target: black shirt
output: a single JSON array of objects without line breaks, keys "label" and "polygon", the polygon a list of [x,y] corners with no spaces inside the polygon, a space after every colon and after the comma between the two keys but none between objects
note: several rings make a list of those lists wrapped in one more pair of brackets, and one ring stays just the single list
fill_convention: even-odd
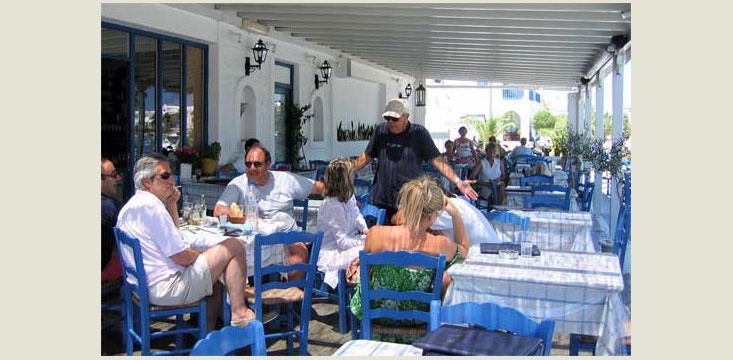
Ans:
[{"label": "black shirt", "polygon": [[377,170],[375,174],[374,185],[371,190],[370,201],[379,207],[396,210],[397,197],[400,189],[403,184],[422,175],[423,173],[422,163],[442,155],[434,143],[430,134],[424,126],[408,122],[406,130],[399,134],[394,134],[388,131],[387,122],[379,124],[366,148],[365,153],[373,158],[377,159]]}]

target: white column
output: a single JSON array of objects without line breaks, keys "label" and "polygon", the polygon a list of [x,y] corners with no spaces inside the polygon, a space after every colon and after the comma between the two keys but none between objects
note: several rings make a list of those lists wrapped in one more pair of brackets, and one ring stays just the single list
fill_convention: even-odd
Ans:
[{"label": "white column", "polygon": [[[600,70],[596,75],[596,121],[595,123],[596,139],[604,139],[604,125],[603,121],[604,115],[604,93],[603,80],[600,75]],[[603,196],[603,187],[602,174],[596,171],[594,181],[594,186],[592,208],[592,213],[601,213],[601,196]]]},{"label": "white column", "polygon": [[567,108],[568,118],[568,131],[574,131],[578,128],[576,126],[578,118],[579,97],[579,93],[575,92],[576,93],[568,93],[568,99],[567,103],[568,109]]},{"label": "white column", "polygon": [[[618,62],[619,56],[613,56],[612,86],[612,141],[622,138],[623,134],[623,73],[622,75],[623,62]],[[611,207],[610,211],[611,217],[609,224],[611,224],[611,234],[615,233],[615,227],[620,205],[620,198],[617,190],[618,182],[617,178],[613,176],[611,188]],[[625,269],[621,269],[624,273],[628,273],[629,262],[625,262]],[[627,252],[628,255],[628,247]]]}]

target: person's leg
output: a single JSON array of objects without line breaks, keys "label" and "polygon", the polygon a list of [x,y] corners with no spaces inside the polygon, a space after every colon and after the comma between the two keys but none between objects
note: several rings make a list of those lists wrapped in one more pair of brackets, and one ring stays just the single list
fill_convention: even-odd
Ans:
[{"label": "person's leg", "polygon": [[213,291],[211,296],[206,297],[207,305],[207,332],[210,332],[216,329],[217,320],[222,314],[222,291],[224,291],[223,285],[219,281],[215,281],[212,286]]},{"label": "person's leg", "polygon": [[[290,264],[307,263],[309,259],[309,252],[307,247],[305,243],[300,242],[288,245],[288,263]],[[304,277],[304,273],[301,271],[297,271],[288,273],[288,279],[301,279]]]},{"label": "person's leg", "polygon": [[205,257],[210,268],[211,278],[212,282],[216,282],[221,274],[224,274],[224,279],[229,297],[232,313],[231,320],[234,322],[254,318],[254,313],[246,307],[245,290],[247,276],[246,273],[246,261],[245,248],[241,241],[235,238],[229,238],[216,245],[211,247],[201,254]]}]

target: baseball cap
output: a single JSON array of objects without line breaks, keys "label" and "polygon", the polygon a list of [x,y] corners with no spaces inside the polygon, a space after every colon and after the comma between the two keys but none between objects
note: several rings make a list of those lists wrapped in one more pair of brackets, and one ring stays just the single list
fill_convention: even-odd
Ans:
[{"label": "baseball cap", "polygon": [[409,110],[403,101],[398,99],[393,99],[388,102],[382,117],[391,117],[398,118],[405,114],[409,114]]}]

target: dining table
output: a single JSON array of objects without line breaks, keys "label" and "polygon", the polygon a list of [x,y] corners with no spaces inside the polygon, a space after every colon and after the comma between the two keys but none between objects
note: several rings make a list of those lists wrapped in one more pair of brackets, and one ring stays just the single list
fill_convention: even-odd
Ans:
[{"label": "dining table", "polygon": [[[247,274],[250,275],[254,274],[254,239],[256,234],[267,235],[292,228],[294,221],[289,215],[279,213],[277,217],[268,219],[262,218],[258,219],[257,229],[253,232],[246,235],[234,236],[225,235],[226,229],[239,228],[242,224],[226,224],[222,227],[214,218],[210,218],[208,222],[216,225],[212,226],[195,226],[187,224],[179,227],[179,232],[182,236],[184,243],[188,244],[192,249],[203,251],[221,242],[230,237],[238,238],[245,246],[247,269]],[[275,245],[271,246],[264,246],[262,250],[262,262],[263,266],[275,264],[285,264],[287,260],[285,247],[281,245]]]},{"label": "dining table", "polygon": [[356,340],[350,340],[343,344],[332,356],[410,356],[422,356],[423,350],[412,345],[377,341],[371,340],[358,339]]},{"label": "dining table", "polygon": [[467,302],[489,302],[516,309],[538,322],[544,319],[555,319],[555,334],[575,333],[597,336],[596,355],[626,355],[626,348],[624,344],[625,326],[630,320],[630,315],[622,300],[624,284],[618,259],[613,253],[566,252],[543,250],[539,256],[504,258],[496,254],[482,254],[479,245],[472,245],[464,262],[453,265],[447,271],[452,280],[447,290],[443,304],[449,305]]},{"label": "dining table", "polygon": [[[560,251],[591,252],[600,252],[600,246],[592,235],[593,222],[590,212],[570,211],[564,211],[553,209],[525,209],[501,206],[495,206],[492,211],[507,211],[516,215],[530,219],[528,230],[524,233],[523,240],[529,240],[540,249]],[[494,228],[500,241],[520,242],[521,229],[516,226],[497,221],[490,221]]]}]

